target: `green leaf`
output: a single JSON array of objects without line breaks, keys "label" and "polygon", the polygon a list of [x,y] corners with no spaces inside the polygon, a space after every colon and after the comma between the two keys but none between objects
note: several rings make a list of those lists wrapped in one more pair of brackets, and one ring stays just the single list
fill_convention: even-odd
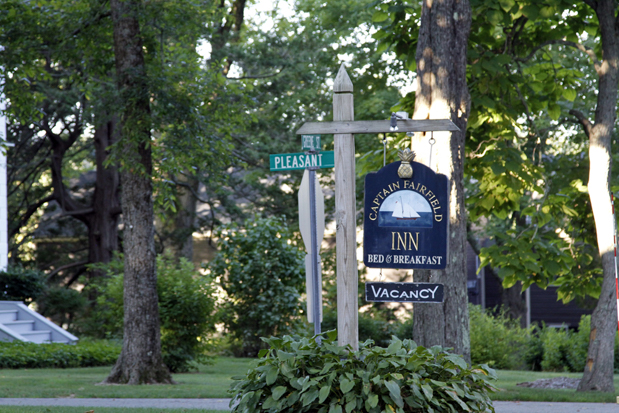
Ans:
[{"label": "green leaf", "polygon": [[269,396],[264,402],[262,406],[263,411],[264,410],[267,410],[272,408],[277,407],[278,404],[276,400],[271,396]]},{"label": "green leaf", "polygon": [[541,7],[539,14],[540,12],[540,16],[546,19],[550,18],[551,17],[555,14],[555,10],[554,7],[551,6]]},{"label": "green leaf", "polygon": [[312,403],[319,396],[319,392],[317,389],[313,388],[303,395],[301,398],[304,407]]},{"label": "green leaf", "polygon": [[372,393],[371,392],[367,399],[367,401],[370,407],[373,408],[377,406],[378,404],[379,398],[377,394]]},{"label": "green leaf", "polygon": [[275,400],[279,400],[283,394],[287,391],[287,388],[283,386],[279,386],[275,388],[274,387],[272,394],[273,399]]},{"label": "green leaf", "polygon": [[499,278],[503,279],[512,275],[515,273],[515,269],[512,267],[503,267],[498,270],[498,274]]},{"label": "green leaf", "polygon": [[422,384],[424,385],[421,385],[421,390],[422,388],[423,393],[428,400],[432,400],[433,396],[433,392],[432,387],[426,384]]},{"label": "green leaf", "polygon": [[393,340],[389,346],[388,345],[387,352],[390,354],[394,354],[398,352],[402,347],[402,342],[399,340]]},{"label": "green leaf", "polygon": [[342,413],[342,406],[338,404],[333,404],[333,402],[330,406],[329,411],[329,413]]},{"label": "green leaf", "polygon": [[530,20],[536,20],[539,14],[539,8],[536,6],[531,4],[526,6],[522,8],[522,14]]},{"label": "green leaf", "polygon": [[548,106],[548,112],[550,117],[554,120],[558,120],[561,114],[561,108],[558,104],[554,103],[549,103]]},{"label": "green leaf", "polygon": [[499,0],[499,3],[501,7],[505,12],[509,12],[515,4],[515,1],[513,0]]},{"label": "green leaf", "polygon": [[282,351],[283,350],[278,350],[277,352],[278,358],[285,361],[285,360],[289,360],[294,358],[294,354]]},{"label": "green leaf", "polygon": [[494,25],[498,25],[502,22],[504,14],[499,10],[493,10],[488,12],[486,16],[488,20],[488,21]]},{"label": "green leaf", "polygon": [[396,382],[392,381],[385,381],[384,383],[387,388],[389,392],[391,397],[398,407],[403,408],[403,401],[401,396],[400,387]]},{"label": "green leaf", "polygon": [[323,403],[326,399],[330,393],[331,387],[332,386],[326,385],[322,387],[319,392],[319,403]]},{"label": "green leaf", "polygon": [[267,372],[266,379],[266,384],[268,385],[272,385],[277,380],[278,374],[278,369],[272,366],[270,370]]},{"label": "green leaf", "polygon": [[457,355],[449,355],[445,357],[445,358],[453,363],[458,367],[461,369],[466,369],[467,365],[463,358]]},{"label": "green leaf", "polygon": [[558,275],[561,270],[561,267],[555,262],[550,260],[546,260],[543,265],[545,270],[551,275]]},{"label": "green leaf", "polygon": [[494,205],[495,201],[494,197],[488,196],[487,196],[480,201],[479,200],[479,204],[487,210],[491,210]]},{"label": "green leaf", "polygon": [[340,387],[341,391],[345,394],[349,392],[354,386],[354,381],[349,380],[345,378],[341,378],[340,381]]},{"label": "green leaf", "polygon": [[323,368],[320,373],[321,374],[325,374],[330,371],[335,364],[336,363],[330,362],[325,364]]},{"label": "green leaf", "polygon": [[388,19],[389,18],[389,14],[381,11],[378,11],[374,13],[372,17],[372,22],[377,23],[382,22]]},{"label": "green leaf", "polygon": [[562,92],[563,97],[567,100],[570,101],[574,101],[577,96],[577,92],[573,89],[563,89]]}]

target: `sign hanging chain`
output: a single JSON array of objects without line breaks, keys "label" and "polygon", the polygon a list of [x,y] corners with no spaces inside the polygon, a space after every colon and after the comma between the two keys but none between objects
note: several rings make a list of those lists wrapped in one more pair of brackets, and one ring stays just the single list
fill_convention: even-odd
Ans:
[{"label": "sign hanging chain", "polygon": [[433,147],[435,143],[436,142],[434,137],[433,136],[433,131],[431,131],[431,136],[429,140],[430,148],[429,159],[428,163],[428,167],[432,168],[432,159]]},{"label": "sign hanging chain", "polygon": [[387,166],[386,165],[386,145],[387,141],[386,138],[386,134],[383,134],[383,167]]}]

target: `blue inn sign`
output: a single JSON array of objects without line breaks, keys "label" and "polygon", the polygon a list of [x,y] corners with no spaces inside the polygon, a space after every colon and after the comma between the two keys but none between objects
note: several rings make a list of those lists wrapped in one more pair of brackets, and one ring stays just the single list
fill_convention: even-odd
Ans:
[{"label": "blue inn sign", "polygon": [[[377,172],[368,174],[365,179],[364,222],[364,262],[367,267],[376,268],[415,269],[444,269],[447,263],[449,215],[449,181],[446,175],[436,173],[422,163],[412,162],[395,162],[385,166]],[[412,169],[412,177],[402,178],[402,168]]]}]

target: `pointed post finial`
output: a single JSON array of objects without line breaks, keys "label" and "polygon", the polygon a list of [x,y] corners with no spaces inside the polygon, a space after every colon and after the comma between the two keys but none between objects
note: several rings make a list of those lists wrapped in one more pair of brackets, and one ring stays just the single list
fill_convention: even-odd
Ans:
[{"label": "pointed post finial", "polygon": [[343,63],[342,63],[335,79],[333,89],[334,93],[353,93],[353,85],[351,80],[347,72]]}]

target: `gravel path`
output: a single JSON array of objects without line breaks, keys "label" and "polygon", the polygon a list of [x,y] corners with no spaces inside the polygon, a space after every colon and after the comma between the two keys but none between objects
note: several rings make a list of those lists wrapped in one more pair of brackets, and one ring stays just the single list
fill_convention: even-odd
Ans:
[{"label": "gravel path", "polygon": [[[82,398],[0,398],[0,405],[58,406],[81,407],[113,407],[136,408],[159,408],[229,410],[229,399],[128,399],[124,398],[112,399],[93,398],[89,399]],[[619,413],[619,404],[591,403],[565,403],[543,402],[494,402],[496,413]]]}]

